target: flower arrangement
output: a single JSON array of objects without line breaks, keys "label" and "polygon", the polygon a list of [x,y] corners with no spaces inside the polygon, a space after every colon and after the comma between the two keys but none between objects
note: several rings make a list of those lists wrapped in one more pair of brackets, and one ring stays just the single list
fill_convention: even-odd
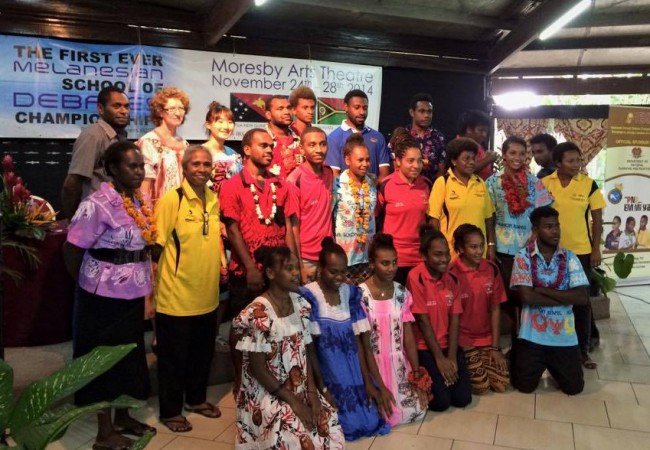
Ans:
[{"label": "flower arrangement", "polygon": [[5,155],[2,160],[2,191],[0,195],[0,203],[2,212],[3,232],[12,235],[43,240],[48,230],[54,225],[56,213],[50,210],[46,202],[32,198],[31,193],[26,187],[21,177],[16,175],[13,160],[10,155]]}]

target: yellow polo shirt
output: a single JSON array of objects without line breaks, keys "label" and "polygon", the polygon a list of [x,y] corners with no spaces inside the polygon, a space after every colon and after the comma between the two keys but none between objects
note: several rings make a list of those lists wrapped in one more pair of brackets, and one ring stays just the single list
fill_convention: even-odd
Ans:
[{"label": "yellow polo shirt", "polygon": [[438,177],[433,186],[429,199],[427,214],[431,217],[440,220],[440,229],[448,241],[452,257],[457,256],[453,250],[453,233],[458,226],[465,223],[469,223],[475,225],[481,229],[486,236],[485,220],[491,217],[494,211],[485,182],[476,175],[472,175],[466,186],[456,176],[450,168],[445,176]]},{"label": "yellow polo shirt", "polygon": [[206,314],[216,309],[219,303],[219,284],[221,249],[219,206],[217,196],[206,186],[207,235],[204,231],[204,209],[201,201],[185,179],[182,184],[183,198],[179,206],[179,196],[176,189],[170,190],[159,199],[155,209],[155,215],[158,234],[157,243],[164,248],[158,264],[155,295],[157,312],[174,316],[192,316]]},{"label": "yellow polo shirt", "polygon": [[639,230],[637,233],[637,248],[650,248],[650,234],[647,229],[643,230]]},{"label": "yellow polo shirt", "polygon": [[561,234],[560,246],[571,250],[578,255],[590,254],[592,250],[591,222],[590,211],[603,209],[606,205],[603,195],[594,180],[583,174],[576,175],[566,187],[562,187],[557,171],[541,180],[555,200],[551,206],[559,212],[559,218]]}]

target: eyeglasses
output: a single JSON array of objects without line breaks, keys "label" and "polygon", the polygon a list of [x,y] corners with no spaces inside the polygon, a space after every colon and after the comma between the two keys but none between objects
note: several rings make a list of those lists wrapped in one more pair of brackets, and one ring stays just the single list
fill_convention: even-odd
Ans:
[{"label": "eyeglasses", "polygon": [[208,235],[209,231],[209,216],[207,211],[204,211],[203,214],[203,235],[206,236]]},{"label": "eyeglasses", "polygon": [[163,108],[163,109],[165,112],[174,114],[175,113],[185,113],[186,109],[183,107],[171,107],[169,108]]}]

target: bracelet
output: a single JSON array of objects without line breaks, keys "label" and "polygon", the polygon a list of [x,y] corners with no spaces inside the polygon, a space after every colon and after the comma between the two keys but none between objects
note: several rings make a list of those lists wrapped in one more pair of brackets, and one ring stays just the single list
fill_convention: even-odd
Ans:
[{"label": "bracelet", "polygon": [[269,392],[272,395],[276,396],[279,392],[279,391],[283,389],[284,386],[283,386],[280,382],[277,387],[273,390]]}]

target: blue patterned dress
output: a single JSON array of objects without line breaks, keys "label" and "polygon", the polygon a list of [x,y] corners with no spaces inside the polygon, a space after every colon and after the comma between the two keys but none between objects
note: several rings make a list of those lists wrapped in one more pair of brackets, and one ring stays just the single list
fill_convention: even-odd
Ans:
[{"label": "blue patterned dress", "polygon": [[317,282],[313,282],[301,289],[301,294],[312,305],[311,324],[311,334],[315,339],[323,380],[336,401],[340,423],[343,429],[346,441],[352,441],[363,437],[388,434],[390,426],[380,415],[375,403],[369,406],[361,371],[356,340],[357,335],[371,330],[366,315],[361,306],[361,291],[358,287],[342,283],[339,291],[341,303],[337,306],[332,306],[327,303],[324,295]]}]

